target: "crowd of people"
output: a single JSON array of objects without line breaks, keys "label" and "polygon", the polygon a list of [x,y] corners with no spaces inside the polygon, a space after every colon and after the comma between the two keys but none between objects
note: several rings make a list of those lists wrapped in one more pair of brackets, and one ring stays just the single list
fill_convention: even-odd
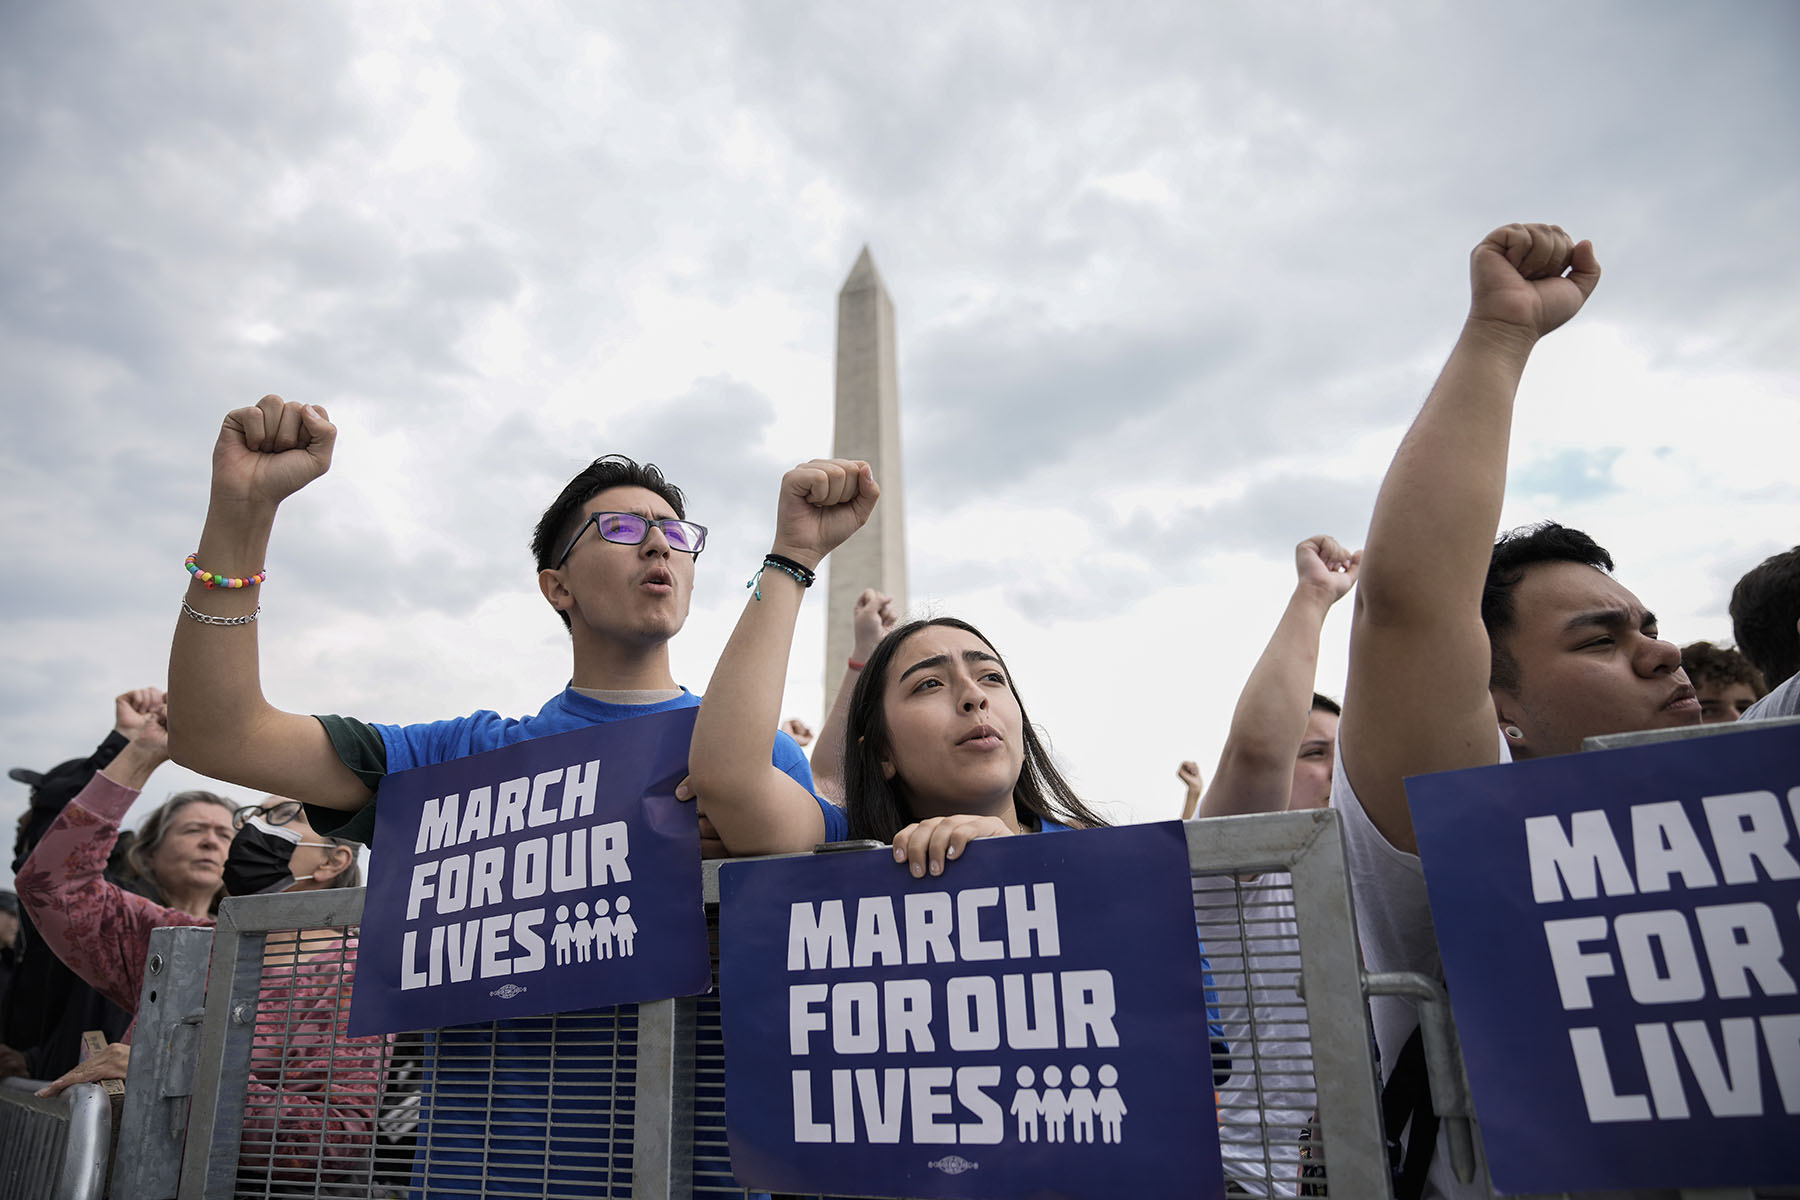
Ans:
[{"label": "crowd of people", "polygon": [[[779,713],[798,611],[824,559],[867,522],[882,492],[866,462],[813,459],[780,479],[774,539],[702,699],[673,677],[669,646],[684,624],[706,527],[688,518],[684,493],[654,466],[609,454],[577,474],[544,513],[531,539],[540,593],[570,634],[571,677],[535,714],[512,718],[488,710],[414,726],[281,711],[263,697],[256,620],[265,559],[277,508],[328,469],[337,432],[323,408],[270,396],[226,416],[215,450],[211,500],[173,640],[167,695],[146,688],[119,696],[113,731],[94,754],[42,774],[13,772],[34,789],[16,853],[26,953],[0,958],[12,974],[0,1067],[54,1083],[124,1075],[149,929],[210,922],[220,896],[357,884],[355,844],[371,844],[384,775],[587,726],[698,706],[682,800],[693,800],[707,856],[805,851],[822,842],[866,837],[891,845],[895,867],[921,879],[948,871],[978,838],[1078,833],[1106,823],[1047,753],[1000,650],[972,622],[948,615],[910,621],[873,588],[856,600],[854,651],[819,735]],[[1594,248],[1552,225],[1506,225],[1474,248],[1468,321],[1382,482],[1362,551],[1321,534],[1295,547],[1296,585],[1241,693],[1211,783],[1184,761],[1185,816],[1200,820],[1329,806],[1340,815],[1366,967],[1443,978],[1403,783],[1407,776],[1577,751],[1589,735],[1800,713],[1800,546],[1746,573],[1730,603],[1738,649],[1663,641],[1654,614],[1612,574],[1612,557],[1588,534],[1553,523],[1499,532],[1514,395],[1534,345],[1578,313],[1601,279]],[[285,965],[264,976],[288,1013],[274,1077],[252,1081],[245,1169],[276,1175],[296,1162],[367,1155],[391,1048],[384,1039],[351,1040],[339,1025],[354,966],[354,938],[307,930],[268,951]],[[1296,1069],[1264,1067],[1305,1037],[1242,1004],[1208,997],[1221,1108],[1260,1110],[1267,1120],[1222,1130],[1228,1178],[1239,1195],[1297,1194],[1299,1146],[1269,1146],[1263,1129],[1305,1124],[1309,1104]],[[518,1122],[503,1136],[446,1120],[430,1133],[498,1191],[515,1186],[506,1157],[541,1159],[581,1136],[552,1096],[541,1024],[500,1022],[501,1058],[488,1085]],[[1403,1195],[1479,1195],[1453,1176],[1425,1095],[1395,1128]],[[209,792],[179,792],[147,817],[122,858],[120,824],[158,764],[170,756],[200,773],[270,795],[247,809]],[[1317,690],[1318,640],[1328,610],[1355,588],[1349,663],[1340,703]],[[1384,1073],[1417,1056],[1418,1011],[1407,998],[1375,997],[1370,1011]],[[1241,879],[1243,911],[1277,932],[1279,953],[1299,952],[1281,879]],[[71,1034],[106,1029],[109,1052],[76,1064]],[[1253,1022],[1274,1040],[1268,1061],[1232,1053]],[[306,1058],[320,1044],[337,1047],[330,1070]]]}]

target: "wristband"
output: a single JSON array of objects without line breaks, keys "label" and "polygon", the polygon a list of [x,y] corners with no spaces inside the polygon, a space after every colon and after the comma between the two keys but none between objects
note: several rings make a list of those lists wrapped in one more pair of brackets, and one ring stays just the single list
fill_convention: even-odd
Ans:
[{"label": "wristband", "polygon": [[773,568],[791,577],[804,589],[810,588],[816,579],[814,573],[795,561],[772,553],[766,556],[762,564],[746,584],[746,588],[754,588],[754,598],[760,602],[760,580],[765,569]]},{"label": "wristband", "polygon": [[861,671],[866,665],[866,661],[859,661],[852,657],[847,660],[847,665],[850,670],[857,671]]},{"label": "wristband", "polygon": [[188,573],[207,588],[240,589],[258,585],[266,580],[267,576],[266,568],[247,578],[227,577],[206,571],[197,565],[197,551],[187,556],[183,564]]}]

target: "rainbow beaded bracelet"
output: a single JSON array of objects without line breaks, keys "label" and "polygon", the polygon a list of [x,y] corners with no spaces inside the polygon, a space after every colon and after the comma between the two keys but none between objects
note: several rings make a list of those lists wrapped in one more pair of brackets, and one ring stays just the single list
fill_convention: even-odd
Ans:
[{"label": "rainbow beaded bracelet", "polygon": [[184,565],[189,574],[209,589],[221,588],[232,589],[239,589],[261,584],[267,577],[267,568],[248,578],[227,577],[208,572],[197,565],[197,551],[185,557]]}]

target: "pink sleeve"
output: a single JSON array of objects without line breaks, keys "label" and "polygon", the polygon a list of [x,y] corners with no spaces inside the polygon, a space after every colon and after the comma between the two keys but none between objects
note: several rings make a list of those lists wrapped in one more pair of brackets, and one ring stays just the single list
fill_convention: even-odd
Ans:
[{"label": "pink sleeve", "polygon": [[265,965],[250,1074],[240,1155],[243,1165],[269,1170],[275,1177],[357,1176],[370,1170],[376,1122],[387,1066],[389,1037],[350,1038],[345,1030],[353,984],[356,939],[307,945],[308,957],[296,965]]},{"label": "pink sleeve", "polygon": [[76,974],[128,1013],[137,1011],[150,930],[160,926],[213,924],[118,887],[103,877],[109,855],[117,840],[120,820],[139,794],[96,772],[89,784],[60,813],[19,871],[14,887],[49,948]]}]

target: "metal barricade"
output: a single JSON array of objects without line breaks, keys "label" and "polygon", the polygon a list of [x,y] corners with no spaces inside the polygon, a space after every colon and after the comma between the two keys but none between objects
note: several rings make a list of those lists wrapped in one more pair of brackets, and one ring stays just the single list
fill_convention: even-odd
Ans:
[{"label": "metal barricade", "polygon": [[99,1200],[105,1193],[113,1122],[111,1101],[100,1084],[77,1084],[51,1098],[40,1099],[34,1095],[44,1082],[14,1078],[0,1081],[0,1200]]},{"label": "metal barricade", "polygon": [[[746,1196],[729,1172],[719,994],[431,1031],[416,1038],[352,1042],[320,1001],[347,998],[363,892],[339,890],[227,900],[214,936],[179,1196],[217,1200],[324,1195],[618,1197]],[[1388,1187],[1368,1019],[1336,816],[1324,811],[1189,822],[1187,831],[1195,910],[1232,1048],[1231,1081],[1220,1092],[1228,1176],[1249,1195],[1296,1195],[1306,1166],[1310,1196],[1380,1197]],[[707,863],[702,881],[717,945],[717,864]],[[285,1106],[302,1114],[284,1125],[269,1118]],[[162,1097],[184,1090],[178,1081],[152,1085]],[[300,930],[336,930],[347,936],[294,937]]]}]

